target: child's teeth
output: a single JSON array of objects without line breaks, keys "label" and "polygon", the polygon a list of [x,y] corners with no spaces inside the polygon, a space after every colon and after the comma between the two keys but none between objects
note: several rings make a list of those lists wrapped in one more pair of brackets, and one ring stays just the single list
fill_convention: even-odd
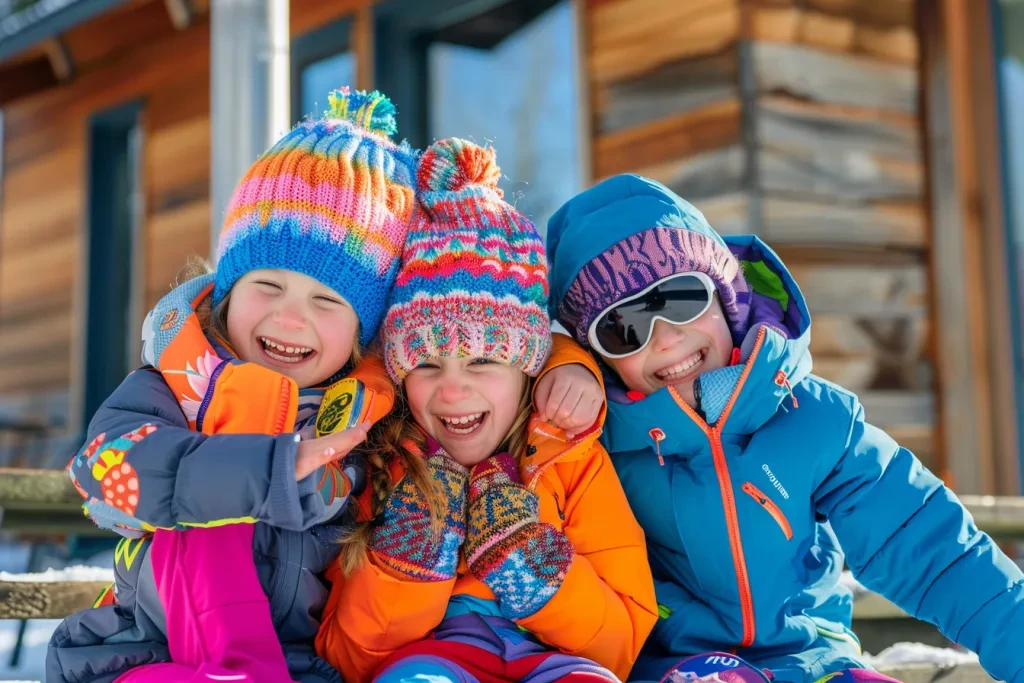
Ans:
[{"label": "child's teeth", "polygon": [[656,373],[659,378],[670,378],[682,374],[696,366],[702,359],[702,352],[697,352],[690,357],[671,367]]},{"label": "child's teeth", "polygon": [[468,424],[476,420],[483,415],[480,413],[459,417],[441,417],[442,420],[451,424]]},{"label": "child's teeth", "polygon": [[[282,345],[267,338],[259,338],[264,345],[268,352],[275,358],[280,360],[283,358],[275,354],[271,353],[271,350],[276,350],[282,353],[293,354],[308,354],[313,350],[307,347],[295,347]],[[292,358],[288,358],[283,360],[293,361],[297,359]]]},{"label": "child's teeth", "polygon": [[475,414],[457,417],[437,416],[447,426],[448,430],[455,434],[464,435],[472,433],[481,426],[484,413],[480,412]]},{"label": "child's teeth", "polygon": [[268,350],[266,353],[272,358],[284,362],[291,363],[295,363],[304,360],[300,357],[292,356],[283,356]]},{"label": "child's teeth", "polygon": [[444,418],[443,421],[449,431],[455,434],[464,435],[469,434],[479,429],[483,422],[474,422],[465,426],[461,426],[467,423],[445,420]]}]

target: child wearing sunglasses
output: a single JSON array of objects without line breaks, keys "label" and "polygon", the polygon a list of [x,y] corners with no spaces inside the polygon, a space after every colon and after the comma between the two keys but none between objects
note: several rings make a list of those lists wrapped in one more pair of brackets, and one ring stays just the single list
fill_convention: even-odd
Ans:
[{"label": "child wearing sunglasses", "polygon": [[594,352],[606,376],[608,411],[603,438],[637,519],[645,531],[661,617],[634,668],[630,680],[688,680],[718,672],[743,681],[891,680],[868,669],[851,629],[852,595],[837,583],[846,562],[860,581],[914,616],[937,625],[947,637],[978,653],[985,669],[998,680],[1024,682],[1024,590],[1021,571],[974,522],[952,492],[909,452],[868,422],[856,395],[811,374],[810,315],[798,286],[778,256],[754,235],[719,237],[700,212],[659,183],[628,174],[608,179],[566,203],[550,220],[548,236],[552,313],[577,341]]}]

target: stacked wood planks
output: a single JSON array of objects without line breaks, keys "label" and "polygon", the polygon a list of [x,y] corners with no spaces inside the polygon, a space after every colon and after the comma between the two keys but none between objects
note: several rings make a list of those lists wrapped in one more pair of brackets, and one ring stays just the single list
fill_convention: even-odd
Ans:
[{"label": "stacked wood planks", "polygon": [[930,462],[935,454],[935,405],[927,265],[928,233],[921,126],[918,111],[918,39],[913,26],[913,1],[827,0],[590,0],[586,5],[586,63],[592,113],[592,170],[595,180],[622,172],[637,172],[663,182],[697,206],[721,233],[756,232],[785,258],[808,299],[815,322],[811,341],[816,373],[861,393],[870,419]]}]

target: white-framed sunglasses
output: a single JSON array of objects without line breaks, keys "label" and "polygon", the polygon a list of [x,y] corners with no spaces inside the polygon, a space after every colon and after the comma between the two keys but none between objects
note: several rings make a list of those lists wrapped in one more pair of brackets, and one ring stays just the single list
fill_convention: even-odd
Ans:
[{"label": "white-framed sunglasses", "polygon": [[589,345],[607,358],[624,358],[640,352],[650,343],[655,321],[660,319],[672,324],[687,324],[701,317],[711,305],[716,289],[714,283],[707,274],[700,272],[686,272],[668,276],[653,283],[644,289],[611,305],[592,321],[588,330]]}]

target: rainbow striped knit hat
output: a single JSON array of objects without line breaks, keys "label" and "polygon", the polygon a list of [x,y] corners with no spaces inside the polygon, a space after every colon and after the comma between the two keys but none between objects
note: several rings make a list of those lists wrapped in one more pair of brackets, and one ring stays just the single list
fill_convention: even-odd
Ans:
[{"label": "rainbow striped knit hat", "polygon": [[550,323],[546,310],[548,296],[547,265],[543,241],[532,223],[503,201],[503,193],[497,186],[501,174],[492,148],[483,148],[464,140],[452,138],[435,142],[422,156],[417,172],[418,210],[414,217],[382,330],[386,367],[396,384],[423,361],[435,357],[484,357],[510,365],[534,376],[540,372],[551,347]]},{"label": "rainbow striped knit hat", "polygon": [[256,269],[285,269],[308,275],[341,294],[353,307],[360,321],[360,343],[364,348],[375,338],[398,266],[414,205],[413,178],[417,161],[416,152],[405,143],[396,144],[390,138],[397,130],[394,105],[382,93],[351,92],[346,87],[329,95],[330,108],[320,119],[303,121],[262,155],[242,178],[228,206],[219,244],[213,303],[221,302],[241,276]]}]

